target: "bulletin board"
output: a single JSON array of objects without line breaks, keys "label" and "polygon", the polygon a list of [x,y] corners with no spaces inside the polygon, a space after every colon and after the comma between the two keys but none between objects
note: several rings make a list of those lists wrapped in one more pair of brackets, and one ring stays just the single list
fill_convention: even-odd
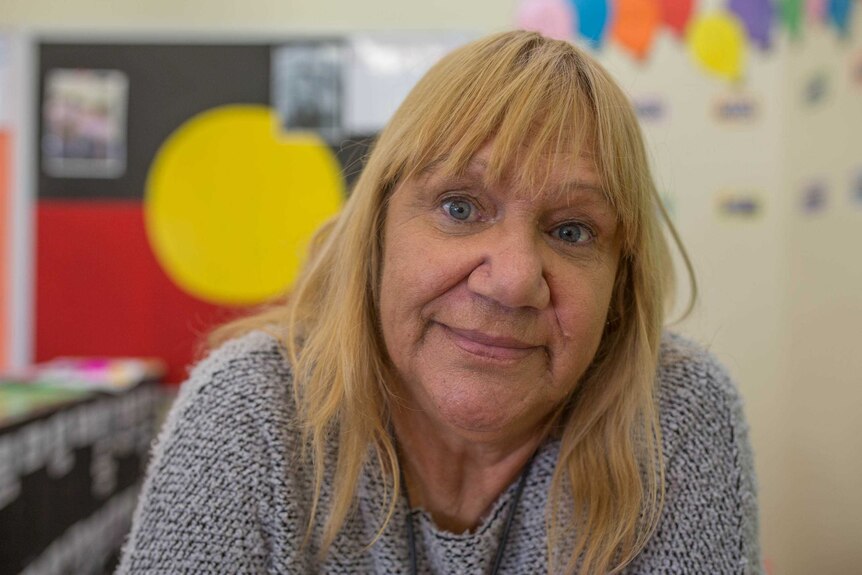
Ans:
[{"label": "bulletin board", "polygon": [[[248,311],[252,302],[222,302],[189,289],[169,272],[170,268],[154,249],[153,225],[147,223],[147,189],[160,153],[175,134],[194,132],[192,120],[219,110],[238,111],[258,118],[272,101],[272,53],[275,44],[64,43],[43,41],[38,45],[39,105],[35,155],[37,163],[35,342],[34,359],[42,362],[58,355],[157,356],[169,365],[168,381],[183,381],[203,334],[215,325]],[[114,129],[104,123],[92,129],[112,146],[119,141],[115,158],[92,161],[56,157],[56,142],[65,129],[55,119],[79,104],[75,84],[102,85],[120,95],[124,110],[114,118]],[[326,142],[340,178],[352,179],[369,138],[364,135],[346,134]],[[246,198],[257,190],[243,188],[242,182],[236,185],[236,208],[249,204]],[[256,156],[249,151],[248,181],[260,181]],[[208,168],[196,168],[179,159],[172,169],[206,175]],[[236,278],[229,269],[217,270],[226,281]],[[312,185],[297,202],[319,192]],[[347,185],[335,182],[329,188],[345,190]],[[232,223],[224,224],[224,233],[231,233]],[[190,138],[178,136],[176,147]],[[169,187],[178,177],[167,177]],[[253,259],[260,254],[250,253],[245,260]],[[62,146],[72,149],[71,138]],[[290,212],[295,203],[281,207]]]}]

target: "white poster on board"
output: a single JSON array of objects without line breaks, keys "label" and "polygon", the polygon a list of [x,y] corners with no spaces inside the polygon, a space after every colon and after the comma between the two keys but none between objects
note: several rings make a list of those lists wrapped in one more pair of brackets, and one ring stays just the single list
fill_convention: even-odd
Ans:
[{"label": "white poster on board", "polygon": [[392,34],[357,34],[348,38],[350,61],[345,71],[346,95],[344,124],[345,132],[352,134],[372,134],[381,130],[418,80],[444,55],[477,37],[466,33],[425,34],[409,33]]}]

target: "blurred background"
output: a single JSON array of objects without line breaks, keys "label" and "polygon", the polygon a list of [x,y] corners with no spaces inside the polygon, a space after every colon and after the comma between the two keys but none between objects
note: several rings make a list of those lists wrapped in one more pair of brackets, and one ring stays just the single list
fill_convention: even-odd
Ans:
[{"label": "blurred background", "polygon": [[[862,2],[852,0],[443,0],[428,2],[305,0],[159,0],[106,2],[97,0],[0,0],[0,369],[4,383],[0,385],[0,573],[85,573],[108,569],[124,534],[165,393],[182,381],[206,330],[288,289],[315,225],[339,209],[370,142],[411,86],[438,57],[460,44],[490,32],[522,26],[579,43],[605,64],[630,96],[645,130],[658,188],[692,258],[700,289],[694,313],[672,327],[709,347],[730,369],[745,399],[759,479],[762,547],[771,574],[862,573],[862,202]],[[690,292],[681,280],[679,310]]]}]

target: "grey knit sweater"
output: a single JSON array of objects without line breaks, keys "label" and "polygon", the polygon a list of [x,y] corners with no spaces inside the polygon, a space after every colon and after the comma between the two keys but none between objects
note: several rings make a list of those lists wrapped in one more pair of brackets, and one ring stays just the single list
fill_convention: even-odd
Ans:
[{"label": "grey knit sweater", "polygon": [[[182,388],[157,444],[118,573],[333,573],[408,573],[408,545],[404,528],[407,512],[413,520],[420,572],[486,574],[492,561],[515,490],[515,483],[503,493],[475,532],[454,534],[439,530],[423,510],[409,510],[403,501],[383,535],[369,550],[365,548],[378,526],[382,484],[369,469],[360,480],[356,508],[323,563],[315,559],[323,528],[319,521],[308,548],[300,546],[312,497],[311,470],[297,464],[297,434],[291,422],[292,402],[289,368],[274,340],[259,331],[228,343],[200,363]],[[696,573],[713,574],[761,573],[755,476],[747,429],[738,392],[720,365],[707,353],[677,335],[664,337],[659,375],[663,445],[666,464],[666,503],[658,530],[625,573]],[[514,518],[501,569],[505,573],[529,574],[546,572],[545,503],[559,445],[551,441],[538,452]],[[323,505],[331,493],[325,487]]]}]

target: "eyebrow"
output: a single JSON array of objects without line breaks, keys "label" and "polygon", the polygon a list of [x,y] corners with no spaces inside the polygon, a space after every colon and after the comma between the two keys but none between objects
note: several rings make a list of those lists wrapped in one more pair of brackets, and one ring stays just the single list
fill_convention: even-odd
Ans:
[{"label": "eyebrow", "polygon": [[560,190],[565,192],[570,191],[586,191],[598,194],[605,198],[607,195],[606,191],[600,184],[596,184],[592,182],[576,179],[567,181],[557,186]]},{"label": "eyebrow", "polygon": [[[596,194],[606,203],[610,204],[609,195],[602,185],[586,180],[576,178],[566,181],[552,187],[562,194],[570,192],[588,192]],[[463,175],[477,177],[481,177],[489,164],[485,159],[474,156],[469,160]],[[429,163],[428,165],[418,172],[419,176],[425,177],[433,175],[433,172],[448,159],[448,155],[444,155]],[[461,177],[455,174],[444,174],[440,177],[447,178]]]},{"label": "eyebrow", "polygon": [[[448,154],[439,157],[429,163],[421,169],[415,172],[417,177],[422,177],[432,175],[439,167],[439,166],[447,161],[449,157]],[[466,168],[465,172],[475,172],[477,168],[483,170],[487,168],[487,161],[480,159],[474,157],[470,159]]]}]

